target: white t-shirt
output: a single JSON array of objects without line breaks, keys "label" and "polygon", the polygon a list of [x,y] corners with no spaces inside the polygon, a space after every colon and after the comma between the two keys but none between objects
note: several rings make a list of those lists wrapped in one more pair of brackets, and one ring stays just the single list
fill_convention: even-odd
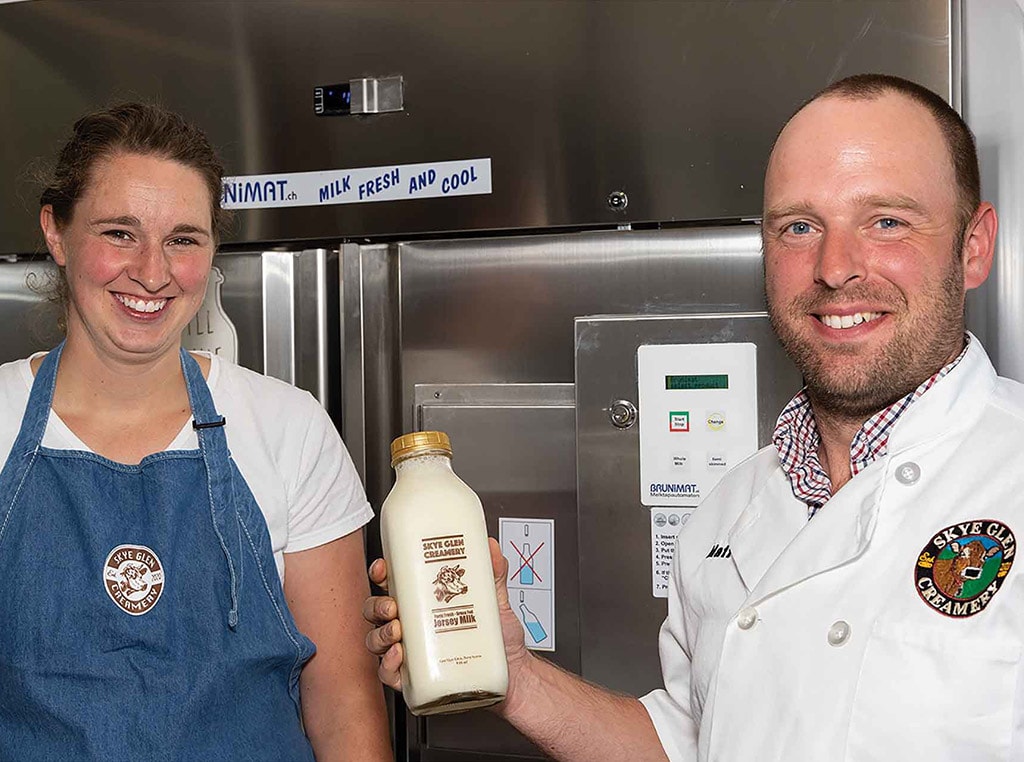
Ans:
[{"label": "white t-shirt", "polygon": [[[284,577],[284,554],[320,546],[362,527],[373,515],[353,463],[327,413],[309,393],[210,355],[211,367],[207,381],[216,409],[226,420],[225,432],[229,451],[261,509],[268,526],[278,572]],[[28,358],[0,365],[0,463],[5,463],[19,431],[34,379]],[[48,448],[90,451],[87,447],[52,410],[42,444]],[[198,449],[198,440],[189,420],[166,450]]]}]

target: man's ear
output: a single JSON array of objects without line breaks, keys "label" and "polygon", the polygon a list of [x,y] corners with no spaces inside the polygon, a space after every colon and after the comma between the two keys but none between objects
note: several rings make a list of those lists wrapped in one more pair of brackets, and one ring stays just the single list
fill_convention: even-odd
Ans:
[{"label": "man's ear", "polygon": [[66,266],[66,254],[63,242],[63,235],[53,213],[52,205],[48,204],[41,207],[40,212],[40,223],[48,250],[58,266]]},{"label": "man's ear", "polygon": [[973,216],[965,231],[962,254],[963,258],[964,284],[966,290],[977,288],[987,279],[993,263],[995,243],[998,226],[997,214],[994,207],[989,202],[982,202]]}]

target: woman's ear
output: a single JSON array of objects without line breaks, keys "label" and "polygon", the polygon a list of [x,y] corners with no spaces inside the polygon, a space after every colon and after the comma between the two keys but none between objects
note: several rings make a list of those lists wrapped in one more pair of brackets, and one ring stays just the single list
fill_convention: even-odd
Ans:
[{"label": "woman's ear", "polygon": [[40,223],[48,250],[58,266],[66,266],[66,254],[63,243],[63,235],[54,215],[52,205],[46,204],[41,207],[40,214]]}]

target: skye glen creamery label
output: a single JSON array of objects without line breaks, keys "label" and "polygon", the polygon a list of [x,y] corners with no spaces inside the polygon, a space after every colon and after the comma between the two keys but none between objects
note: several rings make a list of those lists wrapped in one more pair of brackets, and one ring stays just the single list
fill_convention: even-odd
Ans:
[{"label": "skye glen creamery label", "polygon": [[[422,545],[424,562],[428,564],[440,564],[432,583],[434,596],[439,603],[448,604],[469,592],[469,586],[462,580],[466,570],[460,564],[451,562],[465,559],[465,538],[461,534],[426,538],[422,539]],[[478,627],[473,604],[457,604],[447,605],[432,609],[433,626],[435,633],[474,629]]]},{"label": "skye glen creamery label", "polygon": [[465,559],[465,537],[460,534],[426,538],[422,539],[423,556],[426,563],[434,563],[442,561],[447,561]]}]

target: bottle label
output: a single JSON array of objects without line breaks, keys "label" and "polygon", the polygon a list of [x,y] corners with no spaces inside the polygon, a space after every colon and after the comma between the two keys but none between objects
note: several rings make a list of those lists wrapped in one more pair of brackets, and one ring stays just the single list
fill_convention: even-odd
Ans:
[{"label": "bottle label", "polygon": [[[456,599],[469,593],[470,587],[462,580],[466,570],[458,563],[451,562],[466,559],[466,547],[464,534],[431,537],[422,539],[423,560],[427,564],[440,564],[432,582],[434,598],[442,605],[432,610],[434,632],[439,633],[476,629],[477,622],[473,603],[459,604]],[[456,605],[447,605],[455,601]]]},{"label": "bottle label", "polygon": [[422,539],[423,554],[424,560],[427,564],[465,559],[465,536],[460,534],[426,538]]},{"label": "bottle label", "polygon": [[439,633],[477,629],[477,623],[473,604],[432,609],[434,632]]}]

